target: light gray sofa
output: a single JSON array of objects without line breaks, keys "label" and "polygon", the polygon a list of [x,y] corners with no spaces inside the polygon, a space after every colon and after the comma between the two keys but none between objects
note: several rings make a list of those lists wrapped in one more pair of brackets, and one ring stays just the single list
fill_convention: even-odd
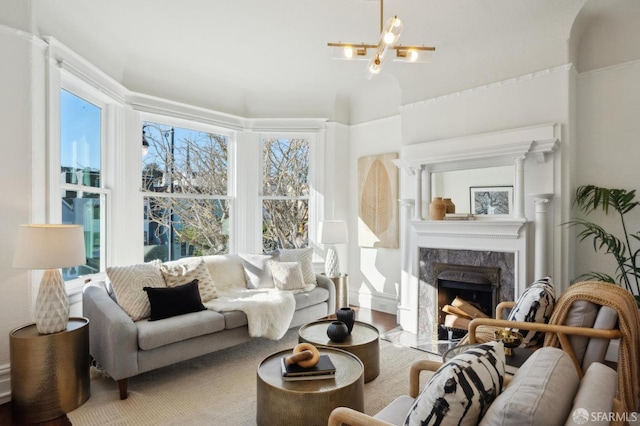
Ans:
[{"label": "light gray sofa", "polygon": [[[117,303],[105,281],[91,281],[85,287],[83,293],[83,315],[90,320],[90,353],[101,368],[119,384],[120,398],[127,398],[127,379],[132,376],[246,342],[252,338],[249,333],[247,317],[242,311],[219,312],[204,310],[155,321],[141,320],[134,322]],[[294,293],[296,307],[289,327],[298,326],[327,316],[335,312],[335,288],[333,282],[323,275],[316,275],[317,285],[312,291]],[[229,255],[202,257],[215,282],[246,280],[246,276],[239,256]]]}]

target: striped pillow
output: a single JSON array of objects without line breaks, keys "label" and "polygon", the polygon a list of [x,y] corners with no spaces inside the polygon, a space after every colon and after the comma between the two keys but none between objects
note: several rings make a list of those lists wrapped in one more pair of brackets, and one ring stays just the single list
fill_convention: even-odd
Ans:
[{"label": "striped pillow", "polygon": [[472,348],[448,361],[437,370],[416,399],[411,408],[404,424],[411,426],[434,425],[477,425],[488,408],[502,390],[505,372],[505,359],[503,342],[499,341],[485,343]]},{"label": "striped pillow", "polygon": [[305,284],[317,284],[316,275],[313,266],[312,260],[313,254],[313,248],[300,248],[298,249],[278,249],[278,259],[282,262],[300,262]]},{"label": "striped pillow", "polygon": [[[544,323],[548,323],[555,306],[555,292],[551,277],[546,277],[536,281],[529,286],[518,299],[508,318],[509,320],[516,321]],[[544,339],[544,333],[530,330],[524,333],[524,338],[521,347],[528,347],[541,346]]]}]

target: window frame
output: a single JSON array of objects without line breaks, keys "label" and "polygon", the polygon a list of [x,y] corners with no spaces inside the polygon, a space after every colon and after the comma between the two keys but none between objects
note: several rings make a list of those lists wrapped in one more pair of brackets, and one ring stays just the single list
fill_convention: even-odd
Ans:
[{"label": "window frame", "polygon": [[[170,198],[192,200],[224,200],[228,203],[229,213],[229,230],[228,247],[229,253],[234,253],[233,249],[235,246],[235,241],[233,229],[235,229],[235,202],[236,198],[235,194],[236,146],[236,132],[228,128],[213,125],[194,120],[189,120],[169,115],[165,115],[150,113],[141,113],[139,116],[139,132],[140,136],[139,140],[142,141],[144,123],[150,123],[208,133],[212,133],[226,137],[228,142],[227,150],[228,154],[227,163],[228,167],[227,176],[227,195],[206,194],[158,193],[147,191],[141,186],[141,173],[143,165],[142,155],[140,156],[138,172],[139,192],[141,196],[141,201],[143,208],[145,198],[150,197],[155,197]],[[140,249],[144,251],[144,243]],[[144,218],[142,218],[142,224],[144,227]]]},{"label": "window frame", "polygon": [[[317,134],[315,133],[288,131],[279,131],[277,132],[263,132],[258,135],[258,146],[257,153],[259,168],[257,187],[257,195],[259,211],[259,230],[264,226],[262,208],[265,200],[271,200],[306,200],[308,204],[308,213],[309,217],[307,227],[307,247],[313,247],[315,227],[314,225],[317,221],[316,210],[316,176],[314,172],[316,169],[315,165],[317,146]],[[309,190],[307,196],[292,196],[264,195],[263,192],[264,187],[262,179],[264,172],[263,168],[264,164],[264,141],[269,139],[290,140],[302,139],[308,141],[309,151],[309,156],[308,160],[309,164],[308,181]],[[262,253],[264,248],[263,243],[262,232],[260,232],[260,239],[258,253]]]}]

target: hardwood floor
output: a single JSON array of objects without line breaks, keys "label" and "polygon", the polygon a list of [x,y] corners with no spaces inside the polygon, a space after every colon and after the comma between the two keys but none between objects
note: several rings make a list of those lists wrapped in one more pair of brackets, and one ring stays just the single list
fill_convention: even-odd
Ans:
[{"label": "hardwood floor", "polygon": [[[353,307],[356,311],[356,319],[374,325],[381,333],[397,327],[395,315],[358,307]],[[13,420],[11,413],[11,402],[1,405],[0,406],[0,425],[5,426],[21,426],[26,424]],[[66,426],[71,425],[71,423],[66,416],[64,416],[50,421],[39,423],[35,423],[35,425],[50,426]]]}]

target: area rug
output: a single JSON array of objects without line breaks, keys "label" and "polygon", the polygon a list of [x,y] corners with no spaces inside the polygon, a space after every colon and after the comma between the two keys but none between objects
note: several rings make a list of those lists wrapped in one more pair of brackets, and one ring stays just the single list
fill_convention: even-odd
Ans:
[{"label": "area rug", "polygon": [[[129,379],[129,397],[120,401],[117,383],[96,370],[92,370],[91,397],[85,404],[67,415],[73,426],[102,425],[256,425],[256,370],[260,361],[272,353],[295,346],[297,342],[297,329],[290,329],[280,341],[257,338],[244,344],[140,375]],[[420,350],[400,346],[380,339],[380,376],[365,385],[365,413],[374,414],[398,396],[407,393],[409,386],[408,377],[410,364],[417,359],[440,359]]]}]

